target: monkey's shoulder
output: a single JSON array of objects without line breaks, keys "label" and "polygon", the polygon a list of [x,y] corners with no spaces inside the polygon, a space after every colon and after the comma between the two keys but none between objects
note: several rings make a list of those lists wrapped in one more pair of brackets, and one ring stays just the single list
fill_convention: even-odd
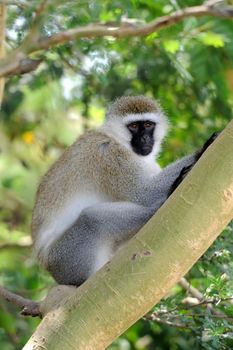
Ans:
[{"label": "monkey's shoulder", "polygon": [[90,159],[94,160],[105,161],[116,159],[125,159],[129,157],[131,152],[127,148],[123,146],[112,137],[108,136],[107,134],[102,131],[97,129],[98,130],[92,130],[88,131],[77,139],[75,143],[71,147],[68,151],[77,155],[80,157],[83,155],[83,161],[89,161]]},{"label": "monkey's shoulder", "polygon": [[46,192],[50,187],[53,188],[58,184],[63,186],[61,187],[69,186],[74,181],[79,182],[80,177],[84,183],[92,174],[92,176],[97,172],[105,171],[107,166],[111,166],[115,169],[121,163],[129,159],[129,151],[106,134],[98,130],[90,130],[79,137],[72,145],[68,147],[42,178],[38,190],[40,192],[45,188]]}]

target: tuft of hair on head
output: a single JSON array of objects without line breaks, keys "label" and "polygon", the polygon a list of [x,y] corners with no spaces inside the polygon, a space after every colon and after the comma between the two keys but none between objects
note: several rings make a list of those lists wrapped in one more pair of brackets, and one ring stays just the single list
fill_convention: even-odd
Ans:
[{"label": "tuft of hair on head", "polygon": [[137,96],[124,96],[117,99],[111,104],[106,114],[107,118],[110,118],[114,116],[125,116],[131,114],[132,114],[155,113],[161,110],[160,109],[159,103],[148,97],[142,96],[144,95],[141,95]]}]

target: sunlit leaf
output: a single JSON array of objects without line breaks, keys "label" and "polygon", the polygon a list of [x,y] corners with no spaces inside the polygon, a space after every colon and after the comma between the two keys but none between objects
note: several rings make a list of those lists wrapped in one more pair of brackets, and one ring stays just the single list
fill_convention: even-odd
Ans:
[{"label": "sunlit leaf", "polygon": [[224,47],[225,43],[224,41],[224,37],[222,35],[212,32],[205,32],[207,33],[202,33],[199,37],[202,42],[206,45],[208,46],[212,46],[216,48],[219,48]]},{"label": "sunlit leaf", "polygon": [[180,45],[178,40],[164,40],[163,43],[163,45],[166,51],[173,54],[177,52],[179,49],[179,47]]}]

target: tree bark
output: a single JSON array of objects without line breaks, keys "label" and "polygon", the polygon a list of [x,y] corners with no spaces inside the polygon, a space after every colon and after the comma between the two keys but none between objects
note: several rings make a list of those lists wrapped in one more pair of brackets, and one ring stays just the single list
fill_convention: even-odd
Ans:
[{"label": "tree bark", "polygon": [[168,293],[171,288],[192,266],[208,248],[233,217],[233,120],[196,164],[192,171],[171,197],[135,237],[117,253],[111,261],[67,298],[46,315],[34,334],[25,346],[24,350],[54,349],[59,350],[79,349],[84,350],[103,350],[116,338],[146,313]]}]

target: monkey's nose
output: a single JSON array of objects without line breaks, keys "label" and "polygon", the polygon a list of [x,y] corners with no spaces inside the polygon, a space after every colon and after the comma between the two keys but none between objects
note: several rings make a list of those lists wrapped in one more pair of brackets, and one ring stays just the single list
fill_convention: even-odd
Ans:
[{"label": "monkey's nose", "polygon": [[150,137],[147,135],[142,135],[142,137],[141,138],[144,143],[149,143],[150,141]]}]

